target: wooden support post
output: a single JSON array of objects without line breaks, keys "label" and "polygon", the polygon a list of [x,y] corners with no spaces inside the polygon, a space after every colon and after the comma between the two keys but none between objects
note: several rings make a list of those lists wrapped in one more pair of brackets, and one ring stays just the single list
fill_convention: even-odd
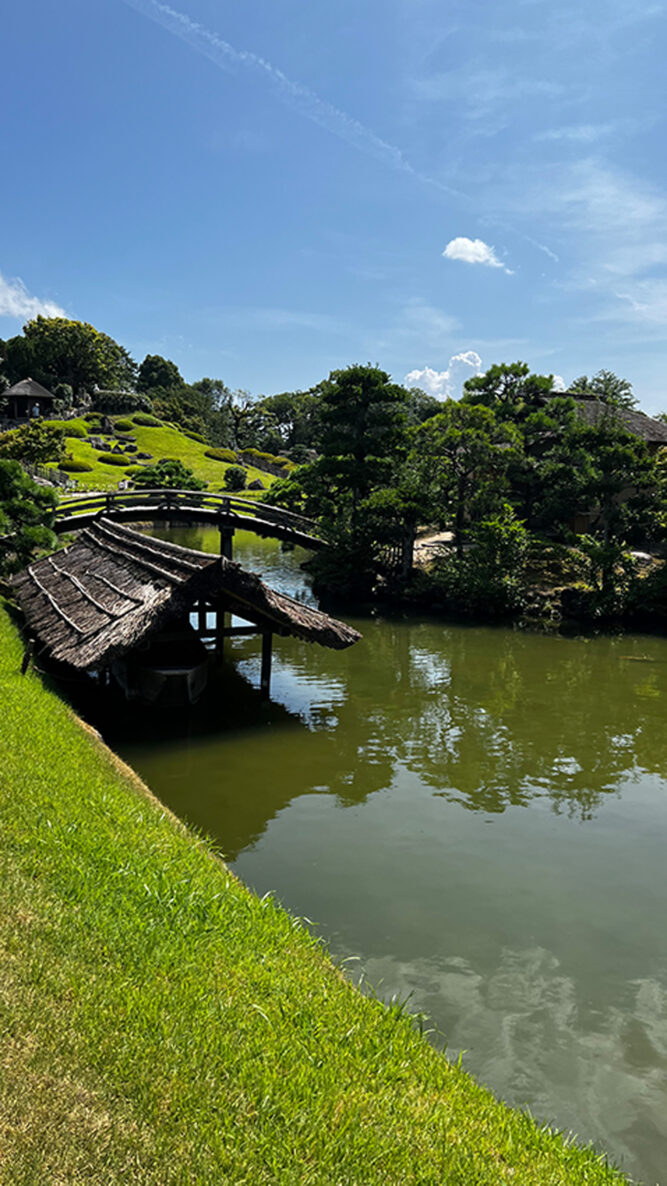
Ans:
[{"label": "wooden support post", "polygon": [[232,560],[233,556],[233,547],[234,527],[220,526],[220,553],[225,559]]},{"label": "wooden support post", "polygon": [[269,631],[262,633],[262,649],[261,672],[260,691],[263,699],[268,699],[270,695],[271,672],[272,660],[272,633]]},{"label": "wooden support post", "polygon": [[224,657],[224,640],[227,633],[230,615],[218,604],[215,611],[215,658],[217,664],[221,664]]},{"label": "wooden support post", "polygon": [[207,607],[205,602],[200,600],[198,604],[197,616],[198,618],[198,631],[200,635],[205,634],[207,629]]}]

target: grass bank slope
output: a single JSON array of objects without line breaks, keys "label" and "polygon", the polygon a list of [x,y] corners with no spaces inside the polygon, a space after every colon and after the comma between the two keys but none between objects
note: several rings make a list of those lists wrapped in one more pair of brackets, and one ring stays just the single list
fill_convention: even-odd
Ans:
[{"label": "grass bank slope", "polygon": [[0,742],[0,854],[3,890],[0,901],[0,1023],[0,1180],[8,1186],[67,1184],[305,1184],[423,1183],[543,1186],[623,1182],[591,1152],[575,1148],[503,1105],[430,1047],[399,1011],[364,998],[338,973],[309,934],[270,898],[260,901],[237,882],[212,853],[148,796],[134,776],[89,734],[34,674],[18,675],[22,649],[13,626],[0,609]]},{"label": "grass bank slope", "polygon": [[[192,439],[176,428],[165,424],[154,427],[133,424],[131,435],[140,452],[150,453],[152,457],[151,465],[163,458],[179,459],[193,471],[196,476],[207,482],[209,490],[220,491],[228,464],[204,456],[210,446]],[[92,471],[72,474],[83,489],[108,490],[115,489],[119,480],[126,477],[125,470],[122,466],[110,465],[99,460],[100,454],[86,439],[67,437],[66,442],[67,452],[77,461],[85,462],[93,466]],[[249,466],[247,471],[247,483],[260,479],[266,491],[276,479],[272,475]],[[240,492],[243,497],[256,497],[261,491],[246,491]],[[127,467],[138,464],[132,455],[127,455]],[[74,424],[85,426],[83,421]]]}]

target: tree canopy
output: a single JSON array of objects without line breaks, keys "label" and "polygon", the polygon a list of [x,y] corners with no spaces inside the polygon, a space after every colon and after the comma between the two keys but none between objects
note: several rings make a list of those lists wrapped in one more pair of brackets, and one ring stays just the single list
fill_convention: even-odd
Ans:
[{"label": "tree canopy", "polygon": [[110,337],[89,324],[64,318],[48,318],[39,316],[25,324],[22,334],[8,340],[2,344],[3,368],[10,381],[14,383],[29,376],[52,389],[60,383],[70,386],[75,394],[92,391],[95,387],[108,388],[135,387],[136,365],[127,350]]},{"label": "tree canopy", "polygon": [[52,490],[37,485],[24,471],[18,461],[0,458],[0,573],[5,575],[18,571],[26,565],[36,549],[47,549],[55,547],[58,539],[52,530],[57,502],[56,495]]}]

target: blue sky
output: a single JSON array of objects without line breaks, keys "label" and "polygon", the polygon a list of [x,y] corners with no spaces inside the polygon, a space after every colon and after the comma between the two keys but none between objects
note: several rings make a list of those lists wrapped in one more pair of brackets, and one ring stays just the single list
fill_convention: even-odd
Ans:
[{"label": "blue sky", "polygon": [[7,0],[2,30],[4,175],[0,246],[0,337],[17,333],[28,315],[61,311],[92,323],[125,344],[139,361],[148,351],[172,357],[189,380],[208,374],[258,394],[308,387],[336,367],[369,360],[440,395],[459,394],[461,379],[495,362],[524,359],[536,370],[570,379],[606,367],[631,380],[643,408],[667,411],[667,201],[665,153],[665,4],[651,0],[436,0],[242,0]]}]

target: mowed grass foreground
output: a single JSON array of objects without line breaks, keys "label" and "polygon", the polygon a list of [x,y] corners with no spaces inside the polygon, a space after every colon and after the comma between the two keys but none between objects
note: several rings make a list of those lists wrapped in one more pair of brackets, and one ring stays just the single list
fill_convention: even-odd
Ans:
[{"label": "mowed grass foreground", "polygon": [[429,1045],[401,1011],[364,997],[336,970],[315,939],[269,897],[261,901],[236,880],[206,845],[176,822],[34,674],[19,675],[22,648],[15,628],[0,606],[0,852],[3,866],[0,908],[0,1180],[8,1186],[60,1184],[285,1184],[442,1183],[529,1186],[618,1183],[625,1180],[591,1151],[576,1148],[498,1101]]}]

